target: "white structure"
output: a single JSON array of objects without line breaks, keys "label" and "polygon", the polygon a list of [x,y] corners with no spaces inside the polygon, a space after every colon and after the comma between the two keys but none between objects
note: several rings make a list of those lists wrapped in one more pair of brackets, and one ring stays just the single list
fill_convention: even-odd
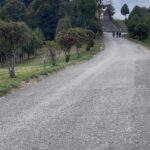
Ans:
[{"label": "white structure", "polygon": [[98,9],[97,14],[96,13],[97,18],[102,19],[104,18],[104,15],[107,9],[108,5],[113,5],[113,0],[97,0],[97,5]]}]

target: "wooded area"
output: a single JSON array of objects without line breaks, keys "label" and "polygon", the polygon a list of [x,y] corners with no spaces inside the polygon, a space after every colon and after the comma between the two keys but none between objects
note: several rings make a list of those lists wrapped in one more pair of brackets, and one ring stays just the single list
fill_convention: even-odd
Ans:
[{"label": "wooded area", "polygon": [[149,38],[150,32],[150,8],[135,6],[131,13],[130,14],[128,19],[127,22],[128,31],[131,38],[133,38],[143,41]]},{"label": "wooded area", "polygon": [[[70,57],[69,52],[72,46],[77,46],[77,56],[80,57],[80,48],[83,43],[87,45],[88,52],[94,44],[94,38],[97,33],[101,34],[102,30],[100,22],[96,17],[95,12],[96,14],[97,5],[95,0],[72,0],[74,1],[66,0],[8,0],[0,0],[0,54],[0,63],[5,65],[7,61],[10,77],[15,77],[15,62],[21,62],[26,59],[30,59],[31,54],[33,57],[38,49],[45,45],[50,49],[51,58],[56,61],[56,54],[54,51],[54,47],[47,43],[46,41],[53,41],[60,45],[65,54],[66,62],[68,62]],[[54,61],[52,64],[56,64]]]}]

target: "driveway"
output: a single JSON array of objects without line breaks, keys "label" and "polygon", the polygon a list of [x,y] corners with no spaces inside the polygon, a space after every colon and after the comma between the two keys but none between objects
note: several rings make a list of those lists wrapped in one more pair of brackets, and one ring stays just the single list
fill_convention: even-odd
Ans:
[{"label": "driveway", "polygon": [[105,50],[89,61],[69,67],[65,70],[53,73],[46,79],[30,87],[23,89],[17,91],[4,97],[0,98],[0,150],[150,150],[150,51],[144,47],[122,38],[120,39],[113,39],[111,34],[106,33],[104,36],[105,38]]}]

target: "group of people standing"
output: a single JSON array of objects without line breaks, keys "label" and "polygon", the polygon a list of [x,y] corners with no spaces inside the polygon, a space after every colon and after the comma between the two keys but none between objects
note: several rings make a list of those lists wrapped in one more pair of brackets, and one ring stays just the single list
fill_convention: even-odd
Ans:
[{"label": "group of people standing", "polygon": [[113,38],[117,37],[115,38],[121,38],[122,34],[122,32],[120,31],[115,31],[117,32],[113,31]]}]

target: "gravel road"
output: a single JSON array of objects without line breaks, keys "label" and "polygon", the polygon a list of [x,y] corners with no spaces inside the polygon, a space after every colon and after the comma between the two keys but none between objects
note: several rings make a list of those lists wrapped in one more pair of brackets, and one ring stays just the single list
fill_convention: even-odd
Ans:
[{"label": "gravel road", "polygon": [[23,89],[17,91],[4,97],[0,98],[0,150],[150,150],[150,51],[142,46],[129,41],[125,39],[113,39],[111,34],[105,33],[105,50],[89,61],[69,67],[66,69],[52,74],[46,79],[30,87]]}]

